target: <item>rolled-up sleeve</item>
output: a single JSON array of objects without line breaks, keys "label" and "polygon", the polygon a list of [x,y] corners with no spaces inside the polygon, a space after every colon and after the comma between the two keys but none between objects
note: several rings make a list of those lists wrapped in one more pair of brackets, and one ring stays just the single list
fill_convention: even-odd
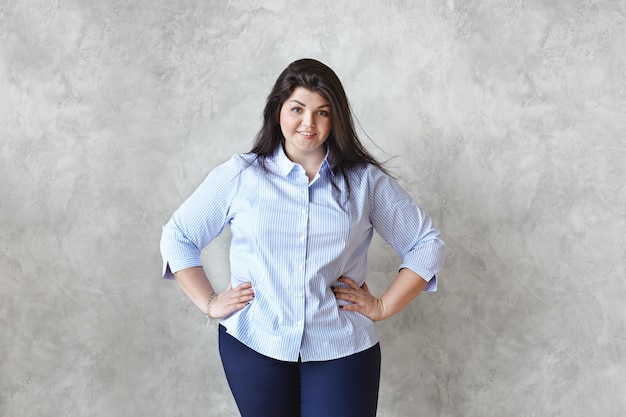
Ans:
[{"label": "rolled-up sleeve", "polygon": [[163,226],[160,244],[160,249],[163,261],[162,277],[168,279],[174,278],[173,273],[190,267],[202,266],[200,257],[202,249],[221,233],[230,220],[230,207],[237,192],[241,165],[236,156],[214,169],[192,194],[173,214],[167,223]]},{"label": "rolled-up sleeve", "polygon": [[370,221],[382,238],[392,246],[395,251],[402,259],[399,269],[408,268],[420,275],[428,282],[424,291],[433,292],[437,290],[437,275],[443,264],[445,256],[445,245],[440,236],[440,231],[434,227],[431,219],[395,180],[377,168],[372,167],[369,171]]}]

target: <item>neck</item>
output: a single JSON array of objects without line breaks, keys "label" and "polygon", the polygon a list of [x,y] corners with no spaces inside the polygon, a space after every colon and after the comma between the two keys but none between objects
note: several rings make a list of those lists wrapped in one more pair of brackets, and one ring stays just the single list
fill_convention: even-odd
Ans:
[{"label": "neck", "polygon": [[303,167],[308,178],[311,182],[318,172],[325,155],[325,148],[320,148],[318,153],[317,151],[309,153],[303,152],[292,152],[288,153],[286,149],[284,150],[287,157],[293,162],[298,164]]}]

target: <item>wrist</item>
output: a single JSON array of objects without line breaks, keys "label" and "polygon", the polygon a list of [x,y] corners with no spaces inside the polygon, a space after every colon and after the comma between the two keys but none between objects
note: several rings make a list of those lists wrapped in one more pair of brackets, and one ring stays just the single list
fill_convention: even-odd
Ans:
[{"label": "wrist", "polygon": [[389,318],[386,314],[385,305],[381,297],[376,299],[377,301],[377,305],[379,313],[379,319],[376,321],[381,321],[386,319]]},{"label": "wrist", "polygon": [[207,319],[207,324],[209,323],[211,319],[215,319],[216,318],[212,313],[212,309],[215,302],[218,296],[218,294],[214,292],[210,294],[205,312],[205,315]]}]

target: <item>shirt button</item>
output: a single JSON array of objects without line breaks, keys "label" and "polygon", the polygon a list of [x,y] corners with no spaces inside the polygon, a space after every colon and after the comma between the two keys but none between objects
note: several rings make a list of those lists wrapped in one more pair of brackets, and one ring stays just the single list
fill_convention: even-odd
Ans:
[{"label": "shirt button", "polygon": [[296,323],[297,327],[301,327],[303,326],[303,322],[301,321],[300,321]]}]

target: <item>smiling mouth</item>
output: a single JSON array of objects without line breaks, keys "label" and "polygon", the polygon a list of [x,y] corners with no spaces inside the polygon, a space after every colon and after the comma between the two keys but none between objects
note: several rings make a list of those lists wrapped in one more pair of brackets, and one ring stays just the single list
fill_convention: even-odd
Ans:
[{"label": "smiling mouth", "polygon": [[307,137],[311,137],[315,135],[315,133],[311,132],[300,131],[296,132],[303,136]]}]

